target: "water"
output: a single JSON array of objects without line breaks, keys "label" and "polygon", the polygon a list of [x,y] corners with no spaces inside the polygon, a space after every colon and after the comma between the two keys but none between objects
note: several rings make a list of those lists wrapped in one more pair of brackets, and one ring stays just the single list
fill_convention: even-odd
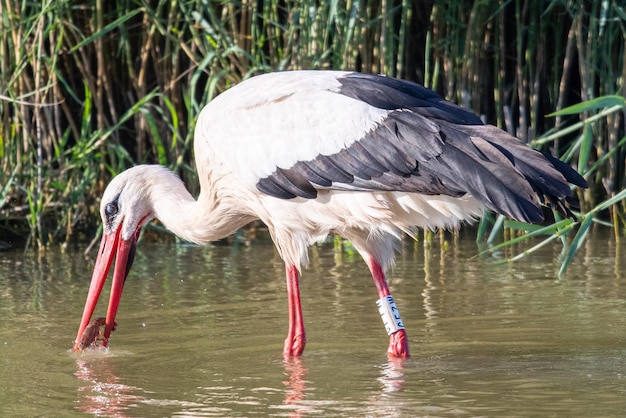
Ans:
[{"label": "water", "polygon": [[[0,253],[0,416],[104,416],[108,417],[183,416],[401,416],[622,416],[626,406],[626,245],[617,246],[609,233],[595,232],[563,278],[557,280],[559,245],[547,247],[526,262],[496,265],[494,258],[472,258],[478,251],[471,238],[429,246],[407,241],[390,276],[390,286],[408,329],[412,359],[392,362],[386,356],[387,338],[375,305],[376,291],[364,264],[356,254],[335,254],[331,245],[312,249],[310,268],[304,272],[302,291],[308,344],[303,357],[285,361],[281,354],[287,318],[283,265],[266,239],[253,240],[250,245],[198,247],[142,243],[126,286],[109,352],[76,357],[68,352],[76,333],[88,287],[93,260],[77,252],[48,251],[45,255],[18,252]],[[95,312],[102,316],[106,307],[101,303]]]}]

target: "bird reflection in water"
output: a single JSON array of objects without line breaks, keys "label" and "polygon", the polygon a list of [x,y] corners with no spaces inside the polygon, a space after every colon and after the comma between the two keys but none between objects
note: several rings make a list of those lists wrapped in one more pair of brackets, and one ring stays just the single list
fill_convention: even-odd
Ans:
[{"label": "bird reflection in water", "polygon": [[307,409],[302,405],[302,401],[304,401],[304,396],[306,389],[306,377],[308,370],[303,364],[302,358],[296,357],[285,356],[284,362],[285,374],[287,378],[283,383],[286,389],[285,396],[284,405],[290,406],[294,406],[292,417],[299,417],[306,413]]},{"label": "bird reflection in water", "polygon": [[[309,369],[305,367],[302,357],[286,357],[283,363],[287,380],[283,381],[286,390],[283,405],[294,408],[289,417],[300,417],[319,412],[314,405],[307,401],[305,397],[307,391],[313,390],[311,382],[306,379]],[[373,410],[382,412],[389,411],[388,406],[391,399],[390,395],[399,392],[403,389],[405,382],[405,376],[403,371],[405,359],[400,359],[389,355],[389,361],[378,366],[380,369],[380,376],[375,379],[380,383],[380,390],[372,397],[371,402]]]},{"label": "bird reflection in water", "polygon": [[143,389],[121,383],[109,358],[76,359],[77,370],[75,376],[87,384],[78,388],[78,397],[76,409],[81,412],[98,416],[113,417],[126,417],[129,406],[145,400],[144,396],[136,395]]},{"label": "bird reflection in water", "polygon": [[405,382],[404,378],[403,367],[403,359],[394,358],[390,357],[388,362],[382,365],[381,366],[381,376],[377,379],[382,385],[382,392],[383,394],[395,392],[401,390]]}]

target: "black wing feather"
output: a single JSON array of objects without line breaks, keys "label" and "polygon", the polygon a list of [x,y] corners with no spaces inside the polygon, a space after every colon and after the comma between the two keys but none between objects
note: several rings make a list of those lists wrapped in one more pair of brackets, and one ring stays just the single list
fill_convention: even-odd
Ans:
[{"label": "black wing feather", "polygon": [[424,117],[443,120],[459,124],[474,124],[479,125],[483,124],[478,116],[444,99],[433,91],[418,84],[385,76],[370,74],[353,73],[340,80],[342,84],[341,94],[363,101],[377,108],[389,110],[404,109],[419,110]]},{"label": "black wing feather", "polygon": [[573,216],[568,208],[573,196],[569,183],[585,188],[588,184],[575,170],[552,156],[535,151],[507,133],[495,127],[483,124],[476,115],[446,101],[435,93],[417,84],[381,76],[362,74],[352,74],[339,79],[343,86],[337,94],[343,94],[382,109],[391,110],[386,118],[356,142],[332,155],[321,155],[309,161],[301,161],[288,168],[279,168],[272,174],[260,180],[257,185],[260,191],[276,197],[286,199],[296,197],[315,198],[319,188],[394,191],[459,196],[470,194],[492,210],[525,222],[539,222],[544,219],[540,203],[548,204],[569,216]]}]

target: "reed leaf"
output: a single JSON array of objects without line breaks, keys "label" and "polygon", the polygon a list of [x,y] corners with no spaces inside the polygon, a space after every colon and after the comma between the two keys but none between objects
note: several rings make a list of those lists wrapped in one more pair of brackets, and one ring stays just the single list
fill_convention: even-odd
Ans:
[{"label": "reed leaf", "polygon": [[502,249],[512,245],[517,244],[541,235],[548,235],[550,240],[557,237],[562,234],[568,232],[576,223],[570,219],[564,219],[553,224],[546,226],[542,226],[538,228],[530,227],[531,231],[526,234],[518,236],[512,239],[489,247],[478,254],[480,256],[490,252]]},{"label": "reed leaf", "polygon": [[559,277],[562,277],[565,271],[571,262],[574,256],[583,244],[592,224],[593,219],[593,215],[589,214],[584,217],[584,218],[580,225],[580,226],[569,247],[566,252],[561,264],[558,274]]},{"label": "reed leaf", "polygon": [[95,33],[85,38],[72,47],[69,51],[69,53],[74,53],[87,45],[92,43],[104,37],[111,32],[117,29],[121,26],[125,24],[137,15],[143,12],[143,9],[137,8],[127,12]]},{"label": "reed leaf", "polygon": [[583,102],[575,104],[551,113],[547,115],[549,117],[567,115],[573,115],[596,110],[601,109],[618,107],[621,108],[626,108],[626,98],[616,95],[606,95],[608,96],[603,96]]}]

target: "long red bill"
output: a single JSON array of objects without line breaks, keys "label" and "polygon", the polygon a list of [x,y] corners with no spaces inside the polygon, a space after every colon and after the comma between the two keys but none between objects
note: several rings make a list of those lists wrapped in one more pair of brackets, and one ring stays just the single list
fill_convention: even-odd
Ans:
[{"label": "long red bill", "polygon": [[103,336],[102,346],[108,346],[108,340],[113,329],[116,315],[121,298],[124,284],[129,271],[133,263],[137,239],[140,232],[140,227],[127,241],[121,237],[121,225],[114,234],[104,234],[96,261],[88,294],[76,339],[74,343],[74,351],[81,350],[80,343],[83,334],[91,319],[110,269],[114,256],[116,259],[111,292],[107,311],[105,328]]}]

